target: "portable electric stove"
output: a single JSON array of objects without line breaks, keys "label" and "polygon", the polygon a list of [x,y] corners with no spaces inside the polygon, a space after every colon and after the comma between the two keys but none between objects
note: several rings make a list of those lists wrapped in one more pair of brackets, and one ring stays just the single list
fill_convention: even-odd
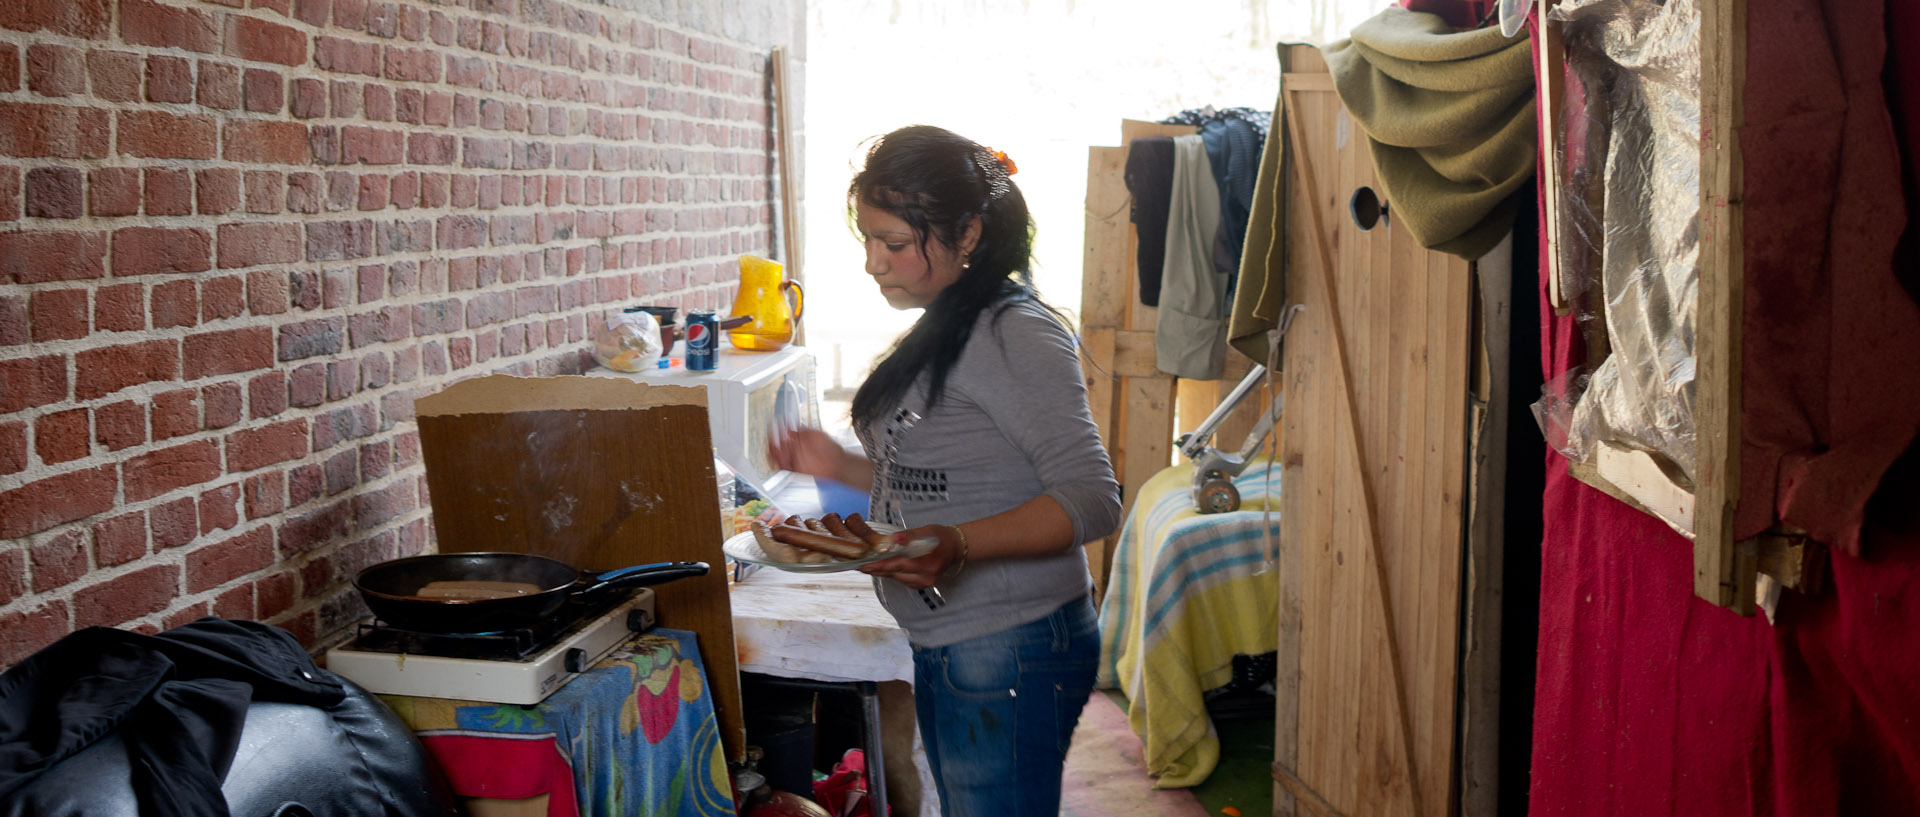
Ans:
[{"label": "portable electric stove", "polygon": [[590,606],[570,604],[552,618],[523,629],[477,634],[439,634],[396,629],[377,622],[361,625],[357,637],[327,652],[327,668],[375,693],[529,705],[536,704],[638,634],[651,628],[655,620],[655,594],[651,588],[640,588],[630,596],[615,593]]}]

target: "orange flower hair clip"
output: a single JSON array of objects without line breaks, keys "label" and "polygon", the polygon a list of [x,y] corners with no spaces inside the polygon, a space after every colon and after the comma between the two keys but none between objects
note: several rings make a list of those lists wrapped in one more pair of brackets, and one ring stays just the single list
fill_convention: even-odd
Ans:
[{"label": "orange flower hair clip", "polygon": [[1017,166],[1014,162],[1005,152],[994,150],[992,155],[996,162],[1008,176],[1015,175],[1018,171]]}]

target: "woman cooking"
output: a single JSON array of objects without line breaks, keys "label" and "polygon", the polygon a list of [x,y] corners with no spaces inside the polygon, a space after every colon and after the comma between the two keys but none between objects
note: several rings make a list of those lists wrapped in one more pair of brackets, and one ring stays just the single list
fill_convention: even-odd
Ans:
[{"label": "woman cooking", "polygon": [[1066,749],[1094,681],[1099,641],[1083,542],[1110,534],[1119,520],[1119,490],[1088,407],[1073,334],[1030,288],[1033,226],[1010,159],[940,127],[912,126],[879,137],[848,189],[849,206],[866,253],[866,269],[892,307],[925,311],[861,385],[852,404],[852,422],[866,454],[850,453],[819,429],[801,429],[776,442],[771,453],[777,467],[869,489],[872,517],[907,529],[894,540],[936,536],[940,545],[925,556],[884,560],[862,567],[914,646],[917,721],[946,816],[1057,815]]}]

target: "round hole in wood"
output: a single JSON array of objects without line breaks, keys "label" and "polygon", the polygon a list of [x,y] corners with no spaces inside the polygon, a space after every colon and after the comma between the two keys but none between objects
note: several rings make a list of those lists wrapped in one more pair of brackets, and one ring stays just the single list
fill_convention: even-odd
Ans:
[{"label": "round hole in wood", "polygon": [[1387,220],[1388,205],[1375,192],[1371,187],[1361,186],[1355,190],[1350,199],[1349,207],[1351,217],[1361,231],[1369,231],[1379,224]]}]

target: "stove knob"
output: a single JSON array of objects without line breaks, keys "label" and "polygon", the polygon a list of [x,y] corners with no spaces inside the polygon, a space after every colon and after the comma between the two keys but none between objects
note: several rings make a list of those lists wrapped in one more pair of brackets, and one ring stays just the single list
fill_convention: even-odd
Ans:
[{"label": "stove knob", "polygon": [[628,611],[627,626],[630,631],[638,633],[644,633],[653,628],[654,624],[652,612],[644,609],[633,609]]},{"label": "stove knob", "polygon": [[580,673],[586,670],[586,654],[584,650],[576,647],[568,649],[564,656],[564,668],[570,673]]}]

